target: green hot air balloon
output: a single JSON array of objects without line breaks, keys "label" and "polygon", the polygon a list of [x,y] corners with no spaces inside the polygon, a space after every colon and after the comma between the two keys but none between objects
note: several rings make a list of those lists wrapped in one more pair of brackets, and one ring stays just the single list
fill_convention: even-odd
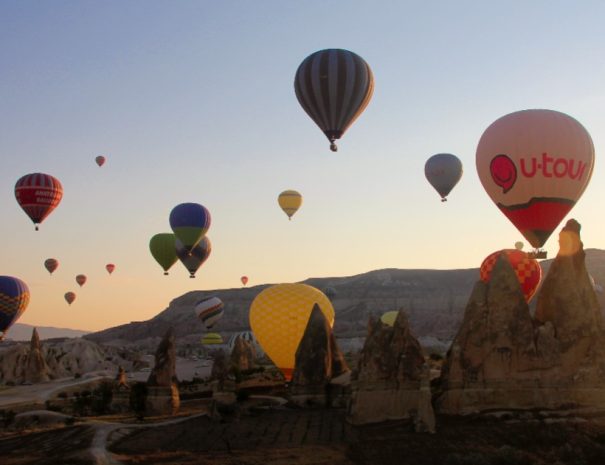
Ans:
[{"label": "green hot air balloon", "polygon": [[176,249],[176,236],[172,233],[159,233],[152,237],[149,243],[149,247],[152,255],[157,262],[164,270],[164,275],[168,275],[168,271],[177,260]]}]

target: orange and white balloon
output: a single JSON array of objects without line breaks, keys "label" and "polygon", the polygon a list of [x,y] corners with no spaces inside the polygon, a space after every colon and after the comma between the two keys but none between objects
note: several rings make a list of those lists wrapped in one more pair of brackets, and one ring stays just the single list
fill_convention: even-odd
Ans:
[{"label": "orange and white balloon", "polygon": [[537,260],[529,257],[528,254],[517,249],[505,249],[493,253],[486,257],[482,263],[480,269],[480,279],[486,283],[490,281],[493,268],[501,255],[504,255],[512,267],[514,271],[526,301],[529,302],[534,295],[541,281],[542,274],[542,270]]}]

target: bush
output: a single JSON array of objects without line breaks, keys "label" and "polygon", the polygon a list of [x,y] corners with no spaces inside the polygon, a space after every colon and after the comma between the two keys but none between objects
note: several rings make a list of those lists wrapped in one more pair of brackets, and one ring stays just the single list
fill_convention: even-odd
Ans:
[{"label": "bush", "polygon": [[74,379],[78,379],[81,378],[81,374],[79,373],[75,373],[74,375]]},{"label": "bush", "polygon": [[148,391],[147,384],[143,382],[136,382],[132,387],[130,393],[129,403],[131,408],[135,414],[138,420],[143,420],[146,414],[146,403]]},{"label": "bush", "polygon": [[67,399],[68,396],[66,392],[60,392],[58,395],[59,398],[63,399]]}]

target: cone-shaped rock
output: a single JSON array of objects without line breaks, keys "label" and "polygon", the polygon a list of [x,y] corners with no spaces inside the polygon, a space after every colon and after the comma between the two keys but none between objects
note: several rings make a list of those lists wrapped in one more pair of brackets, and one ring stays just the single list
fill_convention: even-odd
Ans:
[{"label": "cone-shaped rock", "polygon": [[231,369],[239,372],[249,370],[255,367],[254,362],[256,358],[256,352],[253,343],[244,339],[244,338],[238,335],[235,340],[233,348],[230,357],[230,361]]},{"label": "cone-shaped rock", "polygon": [[40,339],[36,328],[34,328],[32,332],[32,337],[31,337],[29,354],[27,356],[23,378],[24,381],[36,383],[50,380],[48,367],[42,353]]},{"label": "cone-shaped rock", "polygon": [[341,375],[349,369],[340,350],[337,345],[332,329],[319,306],[315,303],[310,316],[306,328],[295,355],[295,366],[292,379],[291,386],[324,387],[333,378]]},{"label": "cone-shaped rock", "polygon": [[370,319],[366,340],[360,355],[357,375],[354,381],[351,402],[347,419],[354,424],[362,424],[405,419],[413,420],[417,431],[435,432],[435,418],[431,403],[431,396],[429,384],[429,373],[420,344],[411,332],[407,318],[404,312],[400,310],[393,327],[383,324],[380,320]]},{"label": "cone-shaped rock", "polygon": [[437,406],[442,413],[462,414],[492,409],[558,408],[571,405],[582,407],[605,408],[605,340],[597,300],[585,267],[583,250],[579,235],[580,225],[571,219],[560,234],[560,250],[550,269],[538,294],[536,318],[532,319],[528,307],[523,298],[514,272],[506,260],[500,259],[495,266],[488,284],[478,281],[469,300],[462,325],[452,344],[441,374],[442,391],[438,397]]},{"label": "cone-shaped rock", "polygon": [[155,355],[155,365],[147,381],[148,389],[146,404],[147,414],[156,415],[175,414],[180,405],[180,398],[177,384],[176,369],[175,336],[171,327],[165,335],[159,345]]},{"label": "cone-shaped rock", "polygon": [[118,371],[118,373],[116,377],[117,384],[116,389],[118,390],[122,389],[129,390],[130,388],[127,380],[127,376],[126,372],[122,366],[119,366]]}]

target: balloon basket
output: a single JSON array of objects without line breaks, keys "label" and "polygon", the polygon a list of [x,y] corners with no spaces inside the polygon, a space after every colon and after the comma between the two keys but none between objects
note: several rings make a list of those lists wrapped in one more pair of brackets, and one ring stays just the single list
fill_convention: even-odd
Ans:
[{"label": "balloon basket", "polygon": [[535,251],[529,252],[528,253],[528,257],[534,259],[546,259],[547,257],[547,251],[538,249],[533,250]]}]

